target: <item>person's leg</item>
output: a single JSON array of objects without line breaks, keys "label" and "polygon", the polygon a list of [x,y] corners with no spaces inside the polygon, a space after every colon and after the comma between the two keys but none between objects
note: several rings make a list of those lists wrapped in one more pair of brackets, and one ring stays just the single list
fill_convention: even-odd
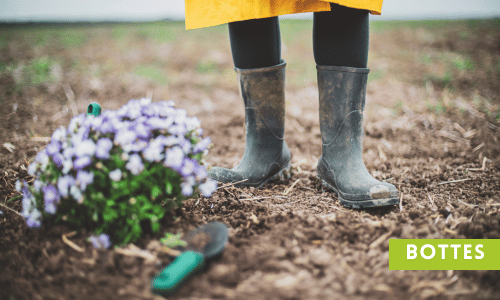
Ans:
[{"label": "person's leg", "polygon": [[342,205],[353,208],[361,208],[379,206],[393,205],[399,202],[398,191],[394,185],[374,179],[367,170],[362,159],[363,135],[363,112],[365,105],[366,88],[368,72],[367,65],[368,41],[368,12],[344,7],[332,4],[332,11],[315,13],[314,18],[313,43],[315,59],[317,64],[318,82],[320,109],[320,126],[322,137],[322,154],[317,169],[319,179],[323,185],[329,187],[337,193]]},{"label": "person's leg", "polygon": [[369,39],[369,12],[365,10],[354,9],[335,4],[331,4],[331,11],[314,13],[313,30],[313,46],[314,58],[317,65],[330,66],[341,66],[361,68],[366,68],[367,66]]},{"label": "person's leg", "polygon": [[245,150],[239,165],[232,169],[214,167],[209,170],[209,177],[223,183],[238,182],[235,186],[244,187],[261,187],[267,182],[289,172],[291,156],[284,139],[285,101],[284,94],[285,62],[280,57],[280,39],[278,17],[229,23],[229,29],[232,53],[245,106],[245,117],[246,133]]},{"label": "person's leg", "polygon": [[235,67],[239,69],[248,69],[269,67],[280,64],[281,58],[281,47],[279,23],[278,17],[271,17],[273,18],[257,19],[228,23],[231,48],[233,60]]}]

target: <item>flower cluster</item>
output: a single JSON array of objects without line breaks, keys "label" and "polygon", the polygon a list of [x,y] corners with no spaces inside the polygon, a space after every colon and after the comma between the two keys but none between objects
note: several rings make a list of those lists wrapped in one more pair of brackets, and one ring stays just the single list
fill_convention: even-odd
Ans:
[{"label": "flower cluster", "polygon": [[111,242],[125,244],[138,238],[144,226],[143,221],[149,220],[153,232],[159,230],[159,222],[166,210],[181,205],[183,199],[200,193],[208,198],[215,190],[218,183],[208,178],[204,160],[210,144],[210,138],[201,138],[202,130],[198,119],[187,115],[185,110],[175,108],[172,101],[151,103],[150,99],[131,100],[117,111],[108,110],[97,116],[81,114],[72,119],[68,127],[55,130],[47,147],[38,153],[33,163],[28,166],[28,173],[36,177],[32,187],[25,182],[17,181],[16,188],[23,193],[23,214],[29,227],[39,227],[45,218],[91,230],[96,234],[91,240],[94,245],[109,246]]}]

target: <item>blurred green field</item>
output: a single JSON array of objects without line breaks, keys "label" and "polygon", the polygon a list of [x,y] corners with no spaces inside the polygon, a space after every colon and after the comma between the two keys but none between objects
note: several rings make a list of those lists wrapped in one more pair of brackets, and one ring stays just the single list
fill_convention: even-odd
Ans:
[{"label": "blurred green field", "polygon": [[[12,93],[18,93],[25,89],[39,89],[41,99],[57,92],[59,83],[66,82],[78,90],[86,90],[85,84],[90,84],[90,88],[117,94],[109,89],[119,90],[130,98],[137,97],[146,90],[153,90],[161,96],[168,97],[169,89],[186,84],[186,76],[197,76],[193,88],[208,90],[216,87],[236,89],[227,29],[226,25],[186,31],[183,22],[171,22],[164,21],[151,23],[81,24],[38,24],[0,25],[0,76],[13,78],[14,84],[1,86],[0,100]],[[369,65],[371,69],[369,76],[370,82],[393,80],[410,82],[418,86],[446,90],[452,93],[475,93],[481,96],[479,105],[493,118],[500,118],[498,111],[500,72],[500,19],[481,20],[391,21],[371,21]],[[287,87],[295,91],[315,84],[316,72],[312,49],[312,20],[281,20],[282,56],[287,62]],[[132,85],[136,86],[132,91],[127,88]]]}]

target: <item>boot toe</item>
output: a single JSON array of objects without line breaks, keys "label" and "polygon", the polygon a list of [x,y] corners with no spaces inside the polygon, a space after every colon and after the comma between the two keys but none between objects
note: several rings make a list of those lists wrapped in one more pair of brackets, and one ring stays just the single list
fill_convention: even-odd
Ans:
[{"label": "boot toe", "polygon": [[372,186],[369,191],[372,199],[380,199],[389,198],[391,194],[391,192],[388,186],[379,184],[379,185]]},{"label": "boot toe", "polygon": [[208,172],[208,177],[219,182],[224,183],[229,183],[244,180],[244,177],[240,174],[232,170],[224,168],[218,167],[212,167]]},{"label": "boot toe", "polygon": [[383,183],[372,186],[369,191],[370,197],[373,199],[386,199],[391,198],[398,197],[398,192],[397,188],[393,185],[388,183]]}]

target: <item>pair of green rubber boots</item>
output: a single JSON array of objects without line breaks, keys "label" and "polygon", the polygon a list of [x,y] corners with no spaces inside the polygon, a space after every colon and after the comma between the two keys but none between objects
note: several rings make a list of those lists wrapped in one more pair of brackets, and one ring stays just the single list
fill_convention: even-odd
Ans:
[{"label": "pair of green rubber boots", "polygon": [[[322,154],[317,167],[317,175],[321,184],[337,193],[341,204],[350,208],[363,208],[393,205],[399,203],[398,191],[394,185],[374,179],[367,170],[362,159],[363,135],[363,112],[365,104],[366,86],[369,69],[361,68],[325,66],[317,66],[320,109],[319,114],[322,139]],[[285,104],[284,86],[286,62],[271,67],[255,69],[236,69],[239,79],[240,88],[245,106],[246,144],[242,159],[238,166],[232,169],[213,167],[209,170],[209,177],[222,183],[236,183],[235,187],[261,187],[268,182],[282,176],[288,177],[290,173],[291,155],[284,138]]]}]

